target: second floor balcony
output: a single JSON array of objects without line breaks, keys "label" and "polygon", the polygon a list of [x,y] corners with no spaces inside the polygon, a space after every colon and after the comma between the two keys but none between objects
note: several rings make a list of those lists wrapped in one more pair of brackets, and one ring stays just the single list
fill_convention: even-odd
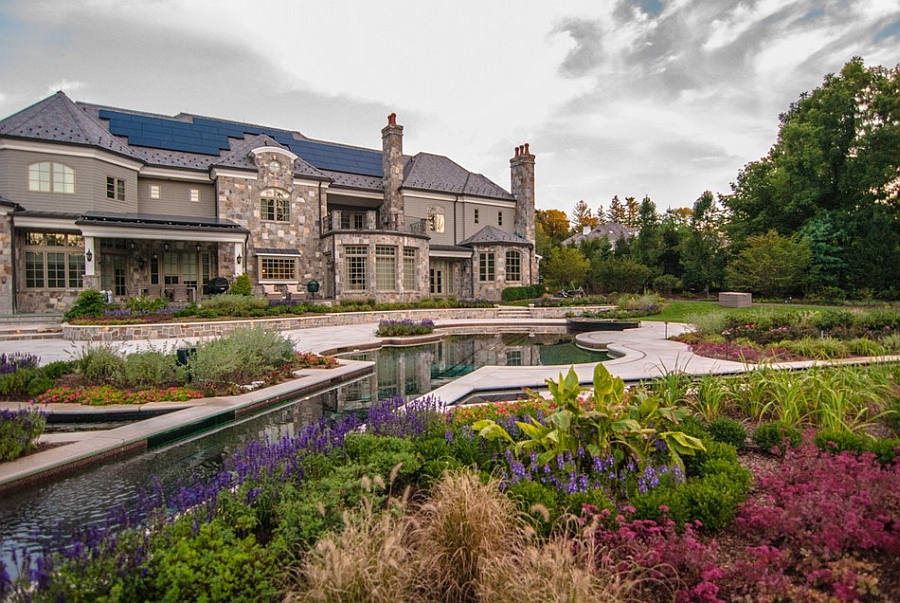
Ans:
[{"label": "second floor balcony", "polygon": [[421,235],[428,235],[427,220],[423,218],[399,217],[387,222],[380,222],[378,211],[359,211],[331,210],[328,215],[322,218],[321,233],[325,234],[342,231],[380,231],[397,232]]}]

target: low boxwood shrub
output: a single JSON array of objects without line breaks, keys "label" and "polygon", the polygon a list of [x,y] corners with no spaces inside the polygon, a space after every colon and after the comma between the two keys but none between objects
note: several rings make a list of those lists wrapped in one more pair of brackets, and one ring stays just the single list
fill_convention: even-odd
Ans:
[{"label": "low boxwood shrub", "polygon": [[709,435],[716,441],[730,444],[739,449],[744,447],[746,443],[747,433],[745,428],[739,421],[726,417],[720,417],[710,422],[707,428]]},{"label": "low boxwood shrub", "polygon": [[752,438],[755,444],[763,451],[778,456],[783,456],[788,448],[795,448],[800,445],[802,439],[800,431],[796,427],[777,421],[760,424],[753,434]]},{"label": "low boxwood shrub", "polygon": [[534,284],[536,285],[527,286],[507,287],[502,290],[501,297],[503,301],[515,301],[529,299],[540,298],[546,291],[545,285],[540,284]]},{"label": "low boxwood shrub", "polygon": [[868,452],[874,454],[881,464],[886,464],[891,462],[900,455],[900,438],[877,439],[849,431],[823,430],[814,435],[814,443],[819,449],[827,452],[840,453],[845,452],[864,453]]},{"label": "low boxwood shrub", "polygon": [[37,440],[43,432],[46,422],[46,416],[40,409],[32,407],[24,410],[0,410],[0,461],[9,461],[29,452],[37,446]]}]

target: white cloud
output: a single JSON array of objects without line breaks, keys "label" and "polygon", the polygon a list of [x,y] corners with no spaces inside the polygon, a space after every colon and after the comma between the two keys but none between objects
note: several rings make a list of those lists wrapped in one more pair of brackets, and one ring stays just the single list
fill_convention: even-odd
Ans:
[{"label": "white cloud", "polygon": [[183,111],[295,129],[309,136],[377,148],[386,114],[395,110],[405,128],[404,150],[441,153],[507,187],[513,146],[528,141],[537,157],[538,206],[569,210],[579,199],[606,204],[611,196],[651,196],[659,207],[690,205],[705,189],[725,192],[743,164],[763,156],[775,139],[778,113],[857,54],[871,64],[896,65],[900,60],[896,34],[886,36],[879,28],[900,19],[898,1],[698,0],[661,1],[661,10],[639,10],[636,0],[576,0],[564,3],[529,0],[507,3],[466,0],[441,4],[402,0],[388,4],[347,0],[317,3],[270,0],[263,6],[228,0],[160,0],[136,2],[105,0],[14,0],[0,3],[0,116],[9,115],[61,88],[76,99],[171,115]]}]

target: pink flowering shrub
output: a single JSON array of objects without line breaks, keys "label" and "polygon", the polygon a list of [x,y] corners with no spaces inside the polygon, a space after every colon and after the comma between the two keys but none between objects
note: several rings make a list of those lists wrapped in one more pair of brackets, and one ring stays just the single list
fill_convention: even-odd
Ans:
[{"label": "pink flowering shrub", "polygon": [[748,345],[733,343],[698,342],[690,345],[691,350],[696,354],[701,356],[725,360],[755,364],[760,362],[785,361],[794,360],[802,358],[783,348],[768,348],[762,349]]},{"label": "pink flowering shrub", "polygon": [[784,548],[798,555],[801,550],[828,559],[868,550],[882,551],[895,555],[900,554],[900,466],[896,462],[882,467],[871,454],[856,455],[848,452],[837,455],[821,452],[808,442],[797,449],[789,450],[777,474],[760,477],[758,485],[764,496],[741,505],[735,525],[751,540]]}]

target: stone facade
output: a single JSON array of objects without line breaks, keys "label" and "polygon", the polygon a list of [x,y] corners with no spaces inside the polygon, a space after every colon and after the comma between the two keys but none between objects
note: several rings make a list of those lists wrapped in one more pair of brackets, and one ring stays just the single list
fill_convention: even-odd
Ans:
[{"label": "stone facade", "polygon": [[[113,289],[116,301],[139,295],[165,295],[172,301],[199,300],[206,279],[233,279],[247,273],[256,294],[286,291],[305,293],[310,280],[319,282],[319,297],[335,301],[410,302],[433,296],[498,300],[505,285],[527,285],[538,279],[534,249],[534,158],[527,145],[519,146],[510,162],[512,192],[438,154],[403,155],[403,129],[392,112],[382,132],[380,151],[310,139],[297,132],[185,114],[170,117],[74,102],[60,92],[0,122],[0,312],[64,312],[84,289]],[[67,254],[89,256],[82,279],[68,264],[63,279],[59,259],[47,260],[56,248],[39,249],[38,235],[64,241]],[[495,279],[480,283],[476,244],[495,253]],[[505,280],[505,251],[513,248],[523,252],[520,280]],[[395,248],[395,283],[386,283],[384,256],[375,257],[378,246]],[[404,251],[415,250],[415,287],[403,278]],[[52,166],[72,181],[39,181],[40,166]],[[345,264],[347,246],[365,246],[370,256]],[[32,255],[26,271],[25,253],[44,253],[43,265]],[[355,272],[352,289],[347,269],[351,264]],[[365,284],[356,282],[364,269]]]},{"label": "stone facade", "polygon": [[[68,340],[105,342],[218,337],[236,330],[256,327],[268,330],[286,331],[314,327],[355,325],[377,323],[383,319],[419,321],[429,319],[434,321],[445,320],[503,320],[503,311],[500,307],[488,308],[442,309],[413,310],[380,312],[342,312],[303,317],[202,322],[124,325],[63,325],[63,338]],[[535,307],[526,309],[533,320],[564,319],[569,315],[580,315],[584,312],[610,308],[607,306],[586,306],[582,307]],[[505,323],[491,327],[492,331],[501,331]],[[467,329],[463,323],[450,329]],[[522,325],[512,325],[517,331]]]}]

